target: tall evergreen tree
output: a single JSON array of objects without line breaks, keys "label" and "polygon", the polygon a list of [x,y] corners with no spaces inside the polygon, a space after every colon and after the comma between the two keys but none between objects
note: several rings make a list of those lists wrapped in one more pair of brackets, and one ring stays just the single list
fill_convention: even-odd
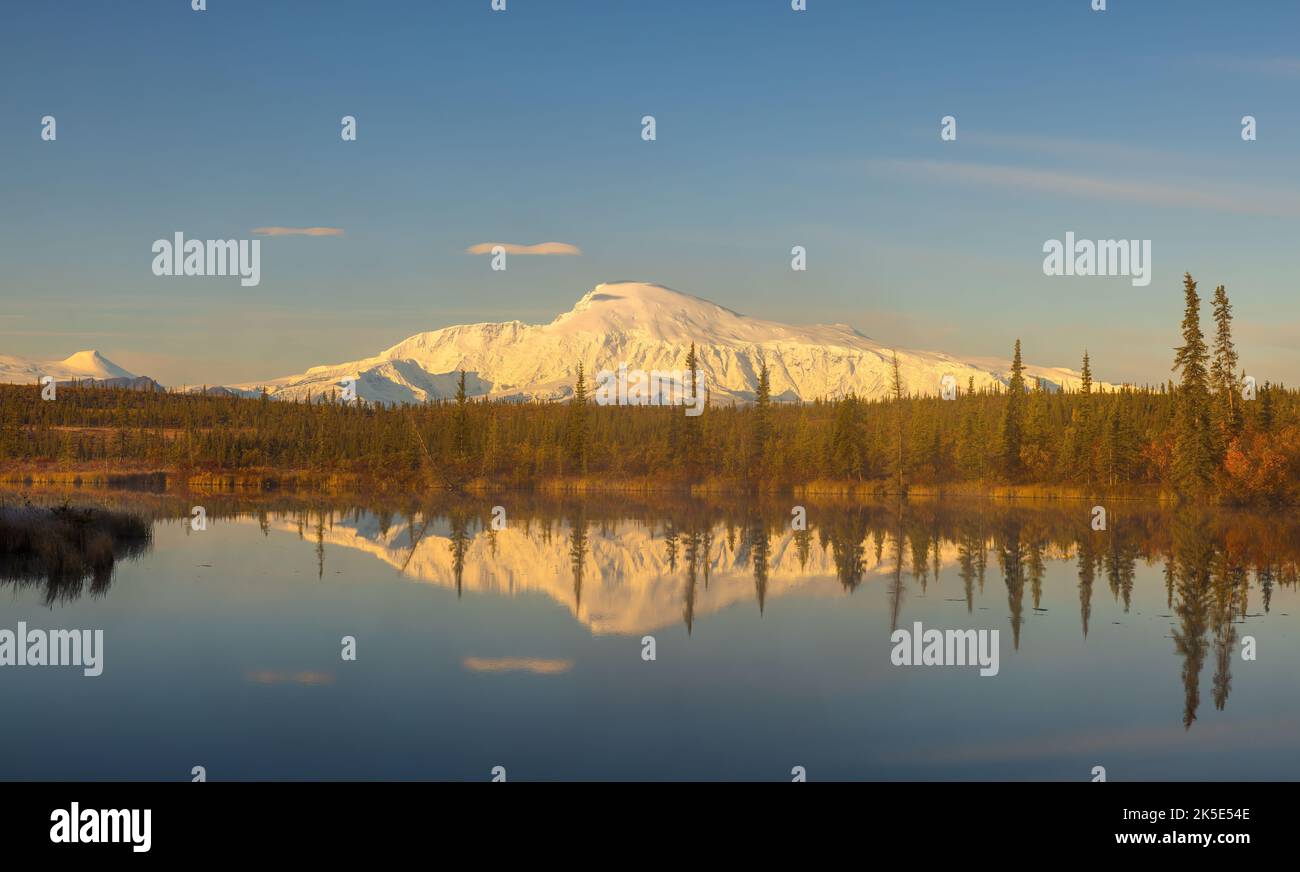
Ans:
[{"label": "tall evergreen tree", "polygon": [[1022,470],[1021,452],[1023,441],[1025,406],[1025,391],[1024,368],[1021,355],[1021,344],[1018,337],[1015,344],[1007,401],[1004,411],[1002,426],[1002,464],[1004,473],[1012,480],[1018,478]]},{"label": "tall evergreen tree", "polygon": [[897,492],[901,495],[904,489],[905,449],[905,419],[906,409],[903,401],[905,390],[896,352],[892,352],[891,365],[891,383],[890,394],[894,407],[893,411],[896,425],[895,432],[895,450],[893,456],[893,463],[896,479]]},{"label": "tall evergreen tree", "polygon": [[755,396],[754,420],[752,432],[751,455],[751,474],[756,476],[761,474],[764,469],[766,452],[771,435],[771,420],[772,416],[771,401],[770,372],[765,359],[760,359],[759,379]]},{"label": "tall evergreen tree", "polygon": [[[685,424],[684,457],[687,470],[693,470],[698,463],[702,449],[703,429],[702,415],[687,415]],[[703,375],[699,370],[699,365],[694,341],[692,342],[686,361],[686,372],[684,376],[684,385],[688,391],[685,402],[688,407],[698,408],[700,393],[705,390]]]},{"label": "tall evergreen tree", "polygon": [[1185,305],[1182,326],[1183,344],[1177,348],[1173,369],[1179,372],[1181,377],[1176,397],[1178,408],[1172,470],[1173,487],[1182,495],[1193,496],[1204,493],[1212,482],[1215,461],[1210,422],[1208,378],[1208,351],[1200,325],[1200,301],[1195,280],[1187,272],[1184,283]]},{"label": "tall evergreen tree", "polygon": [[457,389],[455,396],[456,410],[454,421],[453,442],[453,449],[458,458],[463,459],[469,452],[469,443],[468,400],[466,389],[466,372],[462,369],[459,373]]},{"label": "tall evergreen tree", "polygon": [[1089,353],[1085,350],[1083,357],[1081,371],[1080,399],[1072,418],[1072,425],[1068,435],[1067,458],[1071,465],[1067,472],[1074,479],[1087,483],[1092,481],[1093,474],[1096,437],[1096,428],[1094,417],[1093,380]]},{"label": "tall evergreen tree", "polygon": [[588,424],[588,398],[583,365],[580,361],[577,365],[577,377],[566,423],[566,444],[568,455],[579,473],[585,474],[588,466],[588,447],[589,443]]},{"label": "tall evergreen tree", "polygon": [[1228,438],[1239,433],[1243,424],[1237,375],[1238,357],[1231,335],[1232,311],[1224,285],[1218,285],[1212,302],[1216,331],[1213,360],[1211,368],[1211,383],[1217,396],[1215,407],[1219,425]]}]

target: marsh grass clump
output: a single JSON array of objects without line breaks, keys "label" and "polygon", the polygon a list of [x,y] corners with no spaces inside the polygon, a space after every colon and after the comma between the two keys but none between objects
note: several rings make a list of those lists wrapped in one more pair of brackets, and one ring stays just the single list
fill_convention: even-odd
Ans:
[{"label": "marsh grass clump", "polygon": [[82,595],[87,583],[91,594],[98,595],[107,591],[117,561],[143,554],[152,544],[152,526],[146,519],[134,514],[89,507],[75,507],[65,503],[54,508],[25,503],[19,506],[0,506],[0,581],[22,586],[45,583],[45,604],[72,600]]}]

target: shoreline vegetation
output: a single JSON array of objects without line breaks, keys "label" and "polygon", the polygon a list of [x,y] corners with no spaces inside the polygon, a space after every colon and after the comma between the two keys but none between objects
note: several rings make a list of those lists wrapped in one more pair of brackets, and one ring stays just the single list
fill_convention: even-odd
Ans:
[{"label": "shoreline vegetation", "polygon": [[[253,469],[230,471],[198,471],[179,468],[115,472],[91,465],[67,468],[54,464],[0,470],[0,490],[34,489],[60,493],[69,490],[142,492],[164,494],[203,493],[238,495],[281,492],[290,495],[397,495],[425,490],[406,480],[355,473],[328,473],[308,470],[282,471]],[[480,478],[463,481],[455,488],[436,488],[474,495],[527,492],[542,495],[565,496],[639,494],[673,496],[740,496],[748,494],[876,500],[900,495],[892,481],[815,480],[799,484],[762,483],[722,480],[692,483],[651,476],[622,479],[587,477],[550,477],[523,484],[506,484]],[[967,498],[1064,501],[1100,499],[1151,502],[1173,502],[1177,497],[1152,485],[1130,485],[1103,489],[1062,485],[957,482],[942,484],[908,484],[902,494],[908,498]]]},{"label": "shoreline vegetation", "polygon": [[[947,399],[908,389],[895,366],[885,396],[871,400],[851,396],[794,404],[774,401],[767,364],[760,362],[754,402],[744,406],[706,404],[702,415],[686,416],[682,406],[614,406],[593,404],[582,366],[576,363],[572,398],[550,402],[485,401],[467,397],[463,371],[454,400],[392,406],[342,401],[333,387],[305,401],[98,387],[58,387],[56,400],[42,400],[40,386],[0,385],[0,484],[156,491],[352,493],[536,491],[557,494],[770,494],[866,498],[886,496],[980,496],[993,498],[1147,500],[1258,506],[1300,505],[1300,392],[1241,375],[1231,335],[1231,306],[1221,285],[1213,297],[1215,334],[1212,348],[1201,331],[1198,286],[1189,274],[1184,281],[1183,345],[1175,349],[1174,379],[1156,386],[1096,389],[1088,353],[1083,353],[1079,390],[1050,390],[1042,382],[1027,384],[1017,339],[1008,385],[992,389],[957,386]],[[694,346],[685,357],[687,371],[695,371]]]},{"label": "shoreline vegetation", "polygon": [[43,605],[74,600],[87,588],[92,595],[104,593],[111,583],[114,567],[120,561],[145,553],[152,544],[152,522],[136,512],[115,510],[96,506],[48,505],[34,504],[29,501],[11,504],[0,499],[0,584],[10,583],[18,587],[44,585]]}]

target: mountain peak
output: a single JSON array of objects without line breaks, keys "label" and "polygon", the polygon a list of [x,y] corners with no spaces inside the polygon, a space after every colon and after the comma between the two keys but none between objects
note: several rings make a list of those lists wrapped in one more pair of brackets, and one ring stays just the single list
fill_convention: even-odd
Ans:
[{"label": "mountain peak", "polygon": [[31,384],[46,376],[50,376],[59,381],[93,379],[98,380],[121,379],[135,380],[137,376],[114,363],[95,349],[79,351],[61,360],[36,360],[0,354],[0,383]]},{"label": "mountain peak", "polygon": [[89,365],[93,365],[107,360],[98,350],[90,349],[75,352],[64,359],[61,362],[68,366]]},{"label": "mountain peak", "polygon": [[660,283],[628,280],[617,280],[598,284],[581,298],[579,303],[594,301],[607,301],[616,299],[649,301],[673,304],[702,304],[713,307],[717,305],[702,298],[681,292]]},{"label": "mountain peak", "polygon": [[716,341],[745,341],[754,324],[763,324],[702,298],[680,292],[659,283],[633,281],[601,282],[580,299],[570,311],[557,317],[546,329],[559,334],[586,333],[644,335],[659,341],[708,343]]},{"label": "mountain peak", "polygon": [[108,359],[97,350],[91,349],[76,352],[59,362],[61,366],[78,375],[97,378],[134,378],[133,374],[118,366]]}]

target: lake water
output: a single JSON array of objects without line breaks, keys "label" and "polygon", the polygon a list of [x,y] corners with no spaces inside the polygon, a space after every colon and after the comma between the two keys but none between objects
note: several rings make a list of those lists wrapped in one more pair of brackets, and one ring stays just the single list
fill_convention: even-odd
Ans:
[{"label": "lake water", "polygon": [[[1289,517],[1110,505],[1105,531],[1092,531],[1090,505],[920,502],[868,505],[806,503],[807,531],[792,529],[791,501],[544,500],[503,495],[424,503],[353,504],[276,499],[83,496],[77,501],[110,503],[154,518],[152,546],[118,561],[110,578],[58,583],[12,570],[0,586],[0,627],[103,629],[103,675],[62,667],[0,667],[0,779],[187,779],[201,765],[210,779],[488,779],[502,766],[510,779],[788,779],[802,766],[810,779],[1088,779],[1102,765],[1108,779],[1300,779],[1300,644],[1296,616],[1300,527]],[[977,666],[895,666],[892,630],[923,628],[998,630],[998,672],[984,677]],[[207,530],[191,529],[189,503],[205,505]],[[344,636],[355,638],[355,660],[343,659]],[[493,529],[493,505],[504,508],[503,529]]]}]

